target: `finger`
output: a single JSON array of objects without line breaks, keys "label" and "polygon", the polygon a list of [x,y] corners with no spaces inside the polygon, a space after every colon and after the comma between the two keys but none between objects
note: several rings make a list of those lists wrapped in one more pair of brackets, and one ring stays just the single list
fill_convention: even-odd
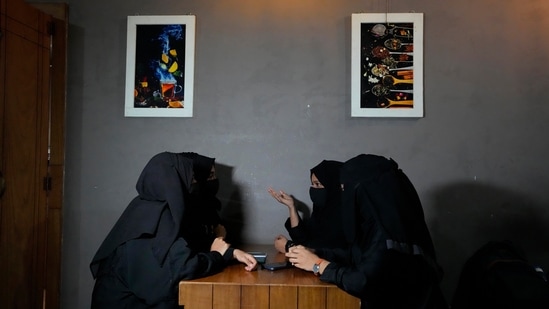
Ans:
[{"label": "finger", "polygon": [[254,259],[248,259],[246,262],[246,264],[249,269],[253,269],[257,264],[257,261]]},{"label": "finger", "polygon": [[256,269],[256,265],[246,265],[245,268],[247,271],[254,271],[252,270]]}]

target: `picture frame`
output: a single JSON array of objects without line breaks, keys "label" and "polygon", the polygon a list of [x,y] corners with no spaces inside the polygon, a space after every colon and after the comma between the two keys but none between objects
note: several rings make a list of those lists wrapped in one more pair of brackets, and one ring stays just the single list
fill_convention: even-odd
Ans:
[{"label": "picture frame", "polygon": [[423,13],[357,13],[351,15],[351,117],[413,117],[420,118],[424,116],[423,88]]},{"label": "picture frame", "polygon": [[126,63],[125,106],[124,113],[125,117],[193,117],[195,42],[196,17],[192,15],[178,15],[150,16],[128,16],[127,23],[127,46]]}]

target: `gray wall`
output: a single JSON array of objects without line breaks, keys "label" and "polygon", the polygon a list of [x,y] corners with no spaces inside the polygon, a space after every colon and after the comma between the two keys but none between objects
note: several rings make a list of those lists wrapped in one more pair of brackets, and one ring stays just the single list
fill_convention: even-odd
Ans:
[{"label": "gray wall", "polygon": [[[419,192],[442,266],[447,271],[442,285],[447,296],[451,296],[462,264],[472,251],[489,239],[511,238],[521,243],[533,261],[549,267],[549,231],[545,228],[549,221],[549,147],[546,136],[549,131],[549,39],[549,1],[543,0],[390,1],[389,12],[421,12],[425,14],[424,49],[425,117],[420,119],[378,119],[350,117],[350,17],[352,13],[386,11],[386,1],[326,0],[277,0],[96,1],[72,0],[70,6],[68,109],[62,293],[63,308],[88,308],[93,282],[88,265],[100,243],[135,193],[134,185],[141,170],[151,156],[162,151],[193,151],[218,158],[223,189],[220,196],[231,218],[242,222],[245,241],[270,243],[275,235],[282,232],[287,211],[266,193],[268,187],[282,188],[308,204],[309,169],[325,158],[345,160],[360,153],[374,153],[394,158],[409,176]],[[195,108],[193,118],[127,118],[123,117],[127,15],[196,14]]]}]

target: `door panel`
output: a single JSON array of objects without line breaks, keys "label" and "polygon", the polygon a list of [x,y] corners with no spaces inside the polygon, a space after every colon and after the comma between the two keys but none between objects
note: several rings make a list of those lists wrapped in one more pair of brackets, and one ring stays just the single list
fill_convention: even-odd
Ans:
[{"label": "door panel", "polygon": [[49,65],[50,61],[50,36],[47,32],[51,17],[17,1],[10,1],[2,3],[2,42],[0,54],[2,81],[0,87],[2,98],[0,107],[3,111],[1,122],[1,170],[5,178],[6,190],[0,201],[0,271],[2,275],[0,282],[0,308],[41,308],[45,297],[45,291],[47,234],[47,192],[43,188],[43,180],[48,174],[48,137],[50,73]]}]

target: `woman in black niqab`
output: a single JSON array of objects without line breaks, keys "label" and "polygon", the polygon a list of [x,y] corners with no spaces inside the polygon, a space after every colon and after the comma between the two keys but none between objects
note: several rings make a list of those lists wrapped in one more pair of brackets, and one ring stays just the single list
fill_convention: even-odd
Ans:
[{"label": "woman in black niqab", "polygon": [[[288,218],[285,223],[285,227],[291,238],[292,244],[300,244],[312,249],[321,248],[344,248],[346,245],[343,233],[343,228],[341,222],[341,192],[339,180],[339,172],[343,163],[335,160],[323,160],[310,170],[310,177],[313,182],[313,174],[323,187],[317,187],[312,184],[309,190],[310,197],[313,204],[310,218],[303,219],[297,214],[298,221],[297,225],[292,226],[291,218]],[[270,193],[276,198],[278,194],[282,195],[279,200],[283,201],[284,192]]]},{"label": "woman in black niqab", "polygon": [[246,264],[247,271],[253,269],[256,263],[252,256],[238,249],[233,249],[221,239],[215,239],[209,252],[198,252],[190,248],[187,242],[180,234],[181,225],[187,215],[185,209],[185,197],[188,193],[192,177],[192,161],[180,154],[164,152],[154,156],[145,167],[138,180],[136,188],[139,195],[132,200],[105,239],[92,260],[90,268],[95,281],[91,309],[122,308],[177,308],[177,287],[180,280],[197,278],[213,274],[220,271],[234,258]]},{"label": "woman in black niqab", "polygon": [[153,157],[144,168],[138,179],[136,186],[138,196],[133,199],[121,216],[100,247],[92,261],[91,266],[92,274],[96,276],[100,262],[110,255],[118,246],[132,239],[155,236],[150,244],[159,265],[163,264],[167,251],[178,235],[179,230],[184,210],[184,192],[189,190],[192,177],[192,161],[172,153],[164,152]]},{"label": "woman in black niqab", "polygon": [[367,309],[387,308],[402,309],[431,309],[448,308],[439,287],[442,272],[436,261],[435,250],[425,221],[422,207],[416,191],[407,177],[393,160],[380,156],[362,154],[345,162],[341,171],[341,182],[343,189],[343,219],[345,236],[348,242],[352,243],[351,248],[344,256],[338,256],[327,250],[318,250],[314,254],[305,248],[297,247],[287,254],[290,261],[300,268],[311,271],[315,263],[321,280],[333,283],[349,293],[361,299],[362,308]]}]

